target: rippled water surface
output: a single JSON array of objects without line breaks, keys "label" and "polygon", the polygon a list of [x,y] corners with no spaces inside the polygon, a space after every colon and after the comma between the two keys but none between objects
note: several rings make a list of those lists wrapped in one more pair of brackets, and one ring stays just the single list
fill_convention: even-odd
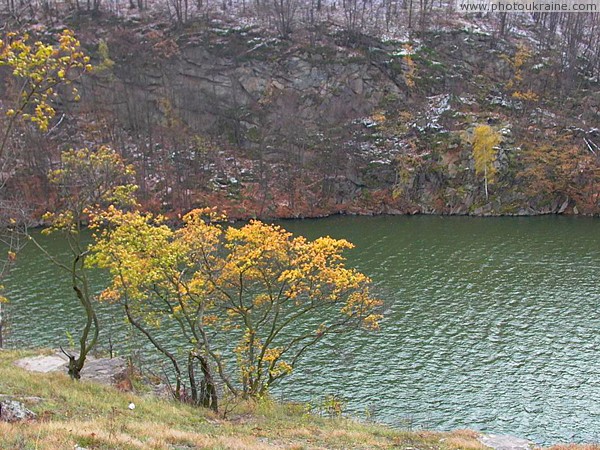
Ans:
[{"label": "rippled water surface", "polygon": [[[347,399],[349,410],[360,416],[368,410],[372,418],[394,425],[443,429],[467,427],[490,432],[515,434],[542,443],[566,441],[588,442],[600,440],[600,220],[557,217],[522,218],[417,217],[337,218],[319,220],[282,222],[284,228],[313,238],[324,234],[348,239],[358,246],[348,254],[349,263],[373,277],[378,295],[385,300],[386,310],[380,333],[335,338],[308,355],[294,375],[275,391],[280,397],[302,401],[321,398],[326,394],[337,394]],[[71,312],[75,308],[67,282],[56,282],[57,270],[46,263],[34,247],[27,248],[20,257],[20,263],[6,284],[11,298],[12,345],[55,345],[66,342],[66,332],[75,328]],[[115,341],[120,342],[125,328],[116,310],[104,307],[101,315],[110,325]],[[56,239],[48,244],[59,250],[63,244]],[[104,275],[96,273],[100,285]]]}]

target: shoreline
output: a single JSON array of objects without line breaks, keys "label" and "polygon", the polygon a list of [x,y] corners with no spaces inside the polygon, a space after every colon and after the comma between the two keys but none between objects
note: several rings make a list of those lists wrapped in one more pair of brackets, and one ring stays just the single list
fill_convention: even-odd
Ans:
[{"label": "shoreline", "polygon": [[[54,381],[58,378],[61,383],[77,388],[91,384],[101,389],[116,390],[125,396],[141,395],[145,398],[166,403],[176,408],[187,406],[170,399],[166,399],[152,390],[141,391],[126,383],[127,389],[123,389],[123,379],[126,369],[123,358],[91,358],[89,362],[91,369],[88,375],[83,377],[80,382],[71,382],[66,373],[66,360],[59,353],[46,349],[38,348],[26,349],[0,348],[0,361],[8,362],[0,371],[10,372],[24,371],[20,378],[39,377],[38,382],[43,381],[43,377],[50,377]],[[592,450],[600,448],[598,444],[552,444],[545,448],[527,439],[511,435],[477,431],[469,429],[460,429],[448,431],[418,429],[414,431],[406,431],[381,422],[366,422],[352,415],[322,416],[309,413],[314,420],[324,420],[326,424],[337,425],[341,422],[374,429],[381,432],[397,433],[410,436],[437,435],[441,445],[448,440],[453,441],[457,432],[460,436],[458,448],[452,446],[426,447],[430,449],[475,449],[514,450],[549,449],[556,450]],[[48,399],[44,396],[21,389],[18,394],[4,393],[5,388],[0,384],[0,401],[15,400],[38,410]],[[276,408],[296,407],[302,404],[297,402],[279,402],[275,400],[268,400],[274,403]],[[191,408],[199,413],[214,416],[212,412],[203,408]],[[221,419],[234,424],[238,421],[234,416]],[[35,420],[22,423],[27,426],[37,421]],[[480,443],[483,447],[478,447],[474,442]],[[0,419],[0,431],[3,423]],[[122,363],[115,363],[118,359]]]},{"label": "shoreline", "polygon": [[[600,218],[600,215],[590,214],[559,213],[555,212],[544,212],[528,214],[523,214],[499,213],[495,214],[489,213],[484,214],[436,213],[418,212],[414,213],[366,212],[344,212],[334,212],[327,214],[290,216],[286,215],[274,216],[233,215],[228,217],[229,223],[243,222],[255,219],[263,221],[305,221],[325,219],[340,217],[415,217],[419,216],[436,217],[443,217],[494,218],[533,218],[550,216],[575,218],[594,219]],[[27,229],[36,230],[47,228],[49,225],[42,220],[34,219],[32,223],[27,225]],[[167,217],[177,216],[176,212],[170,211],[169,212],[161,213]]]}]

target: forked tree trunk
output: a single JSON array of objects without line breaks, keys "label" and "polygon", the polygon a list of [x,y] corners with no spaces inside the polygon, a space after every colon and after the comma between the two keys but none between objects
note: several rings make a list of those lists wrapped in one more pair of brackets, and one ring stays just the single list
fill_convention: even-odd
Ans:
[{"label": "forked tree trunk", "polygon": [[[69,358],[68,373],[72,379],[77,380],[81,378],[81,372],[84,366],[88,354],[95,346],[97,342],[99,334],[99,323],[92,302],[85,274],[82,275],[83,283],[80,287],[77,277],[77,266],[80,262],[82,267],[84,256],[79,255],[74,259],[72,271],[73,277],[72,286],[79,301],[86,313],[86,322],[79,343],[79,353],[76,357],[68,353],[61,349],[65,355]],[[90,332],[92,335],[90,339]]]}]

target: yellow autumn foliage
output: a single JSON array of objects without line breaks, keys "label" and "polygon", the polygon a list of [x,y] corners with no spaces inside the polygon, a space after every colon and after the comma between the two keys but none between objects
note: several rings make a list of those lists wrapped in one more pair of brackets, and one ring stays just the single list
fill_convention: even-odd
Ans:
[{"label": "yellow autumn foliage", "polygon": [[535,102],[539,100],[539,96],[529,88],[525,86],[524,74],[526,71],[525,65],[531,60],[533,53],[529,47],[523,44],[518,44],[514,57],[503,56],[504,60],[508,62],[513,71],[513,76],[506,84],[506,88],[511,91],[513,91],[511,95],[513,98],[527,102]]},{"label": "yellow autumn foliage", "polygon": [[488,196],[488,185],[495,181],[495,176],[497,171],[494,165],[496,158],[496,146],[501,142],[501,137],[499,133],[494,130],[488,125],[479,125],[474,129],[473,146],[473,155],[475,163],[475,174],[484,176],[485,189],[486,199]]},{"label": "yellow autumn foliage", "polygon": [[[13,76],[18,80],[21,87],[14,105],[5,112],[6,116],[13,119],[19,117],[34,124],[42,131],[47,131],[51,120],[56,113],[52,103],[58,85],[71,85],[74,79],[91,70],[90,59],[83,51],[80,43],[75,37],[73,32],[67,29],[62,32],[58,40],[58,45],[45,44],[39,41],[32,42],[28,34],[8,33],[4,39],[0,39],[0,67],[5,66],[9,68]],[[74,100],[79,100],[79,95],[76,88],[70,87]]]},{"label": "yellow autumn foliage", "polygon": [[[281,227],[254,220],[241,227],[224,225],[225,216],[212,209],[195,210],[183,216],[183,226],[177,230],[166,226],[164,218],[138,212],[123,212],[113,207],[97,217],[96,241],[89,262],[110,270],[113,284],[102,293],[102,298],[123,303],[148,330],[160,323],[172,321],[182,334],[176,338],[187,342],[181,352],[205,356],[233,394],[261,395],[276,381],[290,373],[305,351],[329,333],[348,331],[358,328],[377,329],[381,315],[377,312],[382,303],[369,292],[371,280],[357,270],[345,267],[343,251],[353,247],[348,241],[324,237],[311,241],[291,233]],[[235,359],[238,363],[236,370],[228,369],[226,362]]]}]

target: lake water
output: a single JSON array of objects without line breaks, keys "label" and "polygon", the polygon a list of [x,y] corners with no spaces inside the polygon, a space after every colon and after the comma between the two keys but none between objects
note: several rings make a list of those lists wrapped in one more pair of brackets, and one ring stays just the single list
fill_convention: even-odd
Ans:
[{"label": "lake water", "polygon": [[[289,400],[315,401],[330,393],[347,399],[350,412],[401,427],[442,429],[469,428],[496,433],[509,433],[541,443],[600,442],[600,220],[560,217],[509,218],[415,217],[334,217],[329,219],[281,222],[286,229],[313,238],[323,235],[349,239],[358,247],[348,253],[349,264],[373,277],[378,295],[385,300],[385,318],[379,332],[339,337],[310,352],[294,374],[274,391],[276,396]],[[60,282],[60,271],[48,263],[32,245],[19,255],[19,263],[5,284],[11,301],[11,345],[54,346],[67,343],[66,333],[75,329],[78,309],[66,280]],[[110,330],[114,342],[128,342],[123,321],[116,307],[102,306],[101,317],[105,324],[103,348]],[[42,238],[47,246],[58,252],[64,245],[58,238]],[[105,276],[97,272],[94,279],[100,287]]]}]

